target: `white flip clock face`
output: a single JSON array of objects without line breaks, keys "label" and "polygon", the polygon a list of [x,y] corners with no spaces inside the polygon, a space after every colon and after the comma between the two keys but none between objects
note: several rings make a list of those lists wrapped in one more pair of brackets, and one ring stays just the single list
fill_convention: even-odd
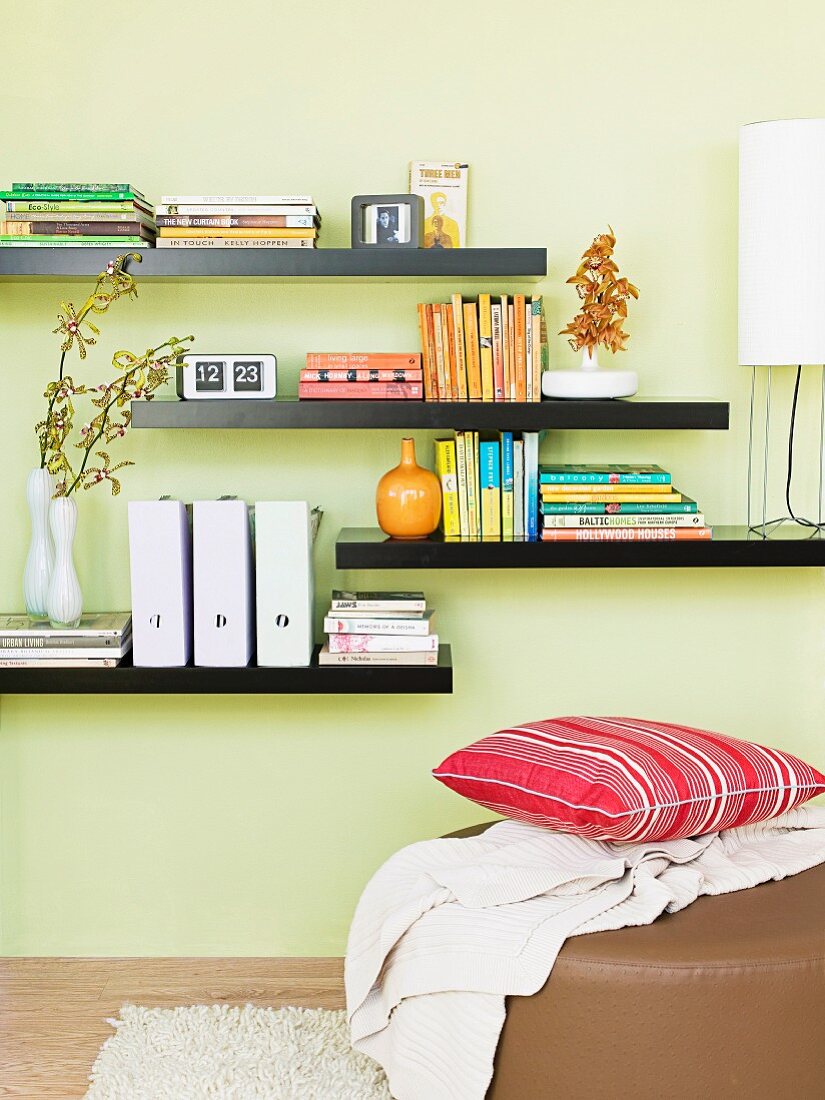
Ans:
[{"label": "white flip clock face", "polygon": [[277,359],[271,354],[189,354],[182,356],[177,368],[177,395],[186,400],[255,398],[260,399],[274,398],[276,394]]}]

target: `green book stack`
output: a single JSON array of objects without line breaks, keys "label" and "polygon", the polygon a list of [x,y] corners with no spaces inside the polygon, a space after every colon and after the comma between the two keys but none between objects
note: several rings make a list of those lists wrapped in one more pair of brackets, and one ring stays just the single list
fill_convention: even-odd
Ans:
[{"label": "green book stack", "polygon": [[8,191],[0,191],[0,198],[5,204],[5,217],[0,228],[0,247],[103,247],[116,246],[131,249],[149,247],[154,244],[156,233],[155,210],[143,193],[131,184],[107,183],[15,182]]}]

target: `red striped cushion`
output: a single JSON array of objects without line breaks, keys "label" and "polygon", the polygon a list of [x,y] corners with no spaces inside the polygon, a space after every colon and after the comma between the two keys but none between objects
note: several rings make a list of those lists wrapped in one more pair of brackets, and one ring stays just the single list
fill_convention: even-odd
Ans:
[{"label": "red striped cushion", "polygon": [[452,754],[432,774],[452,790],[504,816],[593,839],[632,841],[676,839],[767,820],[825,792],[825,776],[788,753],[716,733],[673,724],[614,717],[561,717],[505,729]]}]

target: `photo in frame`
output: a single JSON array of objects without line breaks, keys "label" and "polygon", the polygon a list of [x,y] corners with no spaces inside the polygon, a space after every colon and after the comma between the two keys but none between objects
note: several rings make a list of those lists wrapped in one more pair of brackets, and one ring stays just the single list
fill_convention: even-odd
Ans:
[{"label": "photo in frame", "polygon": [[351,243],[353,248],[421,248],[423,243],[423,223],[424,203],[420,196],[398,194],[394,195],[362,195],[353,197],[351,207]]}]

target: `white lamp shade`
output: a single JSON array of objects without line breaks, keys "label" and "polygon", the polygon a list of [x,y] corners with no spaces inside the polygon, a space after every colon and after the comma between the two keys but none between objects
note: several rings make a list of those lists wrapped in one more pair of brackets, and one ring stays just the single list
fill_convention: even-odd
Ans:
[{"label": "white lamp shade", "polygon": [[825,119],[797,119],[756,123],[740,128],[739,237],[739,364],[748,365],[825,364]]}]

